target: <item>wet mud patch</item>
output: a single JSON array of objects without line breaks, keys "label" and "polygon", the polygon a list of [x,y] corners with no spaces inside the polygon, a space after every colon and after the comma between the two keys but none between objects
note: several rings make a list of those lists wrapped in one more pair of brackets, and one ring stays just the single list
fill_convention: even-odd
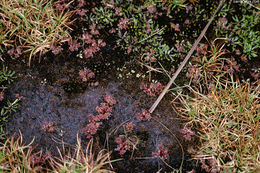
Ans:
[{"label": "wet mud patch", "polygon": [[[172,171],[171,167],[178,168],[183,164],[183,170],[191,170],[196,167],[194,162],[187,161],[189,157],[186,151],[189,144],[183,138],[179,131],[181,129],[181,125],[171,107],[170,98],[164,98],[157,109],[151,116],[151,121],[144,120],[140,121],[135,115],[139,113],[144,109],[148,110],[157,97],[147,96],[140,88],[141,83],[143,82],[141,78],[137,78],[133,75],[127,78],[119,78],[115,67],[111,67],[109,72],[105,72],[97,78],[87,82],[83,82],[78,76],[78,71],[85,66],[76,61],[64,62],[57,61],[40,64],[37,68],[28,69],[23,68],[17,81],[10,89],[13,93],[18,93],[22,98],[19,109],[10,119],[6,128],[10,135],[21,132],[25,141],[29,142],[34,138],[38,150],[50,151],[54,155],[58,155],[57,149],[62,147],[64,141],[65,147],[72,148],[77,144],[77,133],[84,144],[89,140],[86,134],[82,131],[90,121],[90,115],[97,115],[96,107],[100,105],[104,100],[104,95],[109,95],[115,98],[116,104],[113,105],[112,114],[108,119],[103,121],[96,134],[93,135],[96,150],[105,148],[112,152],[111,159],[123,158],[124,159],[113,164],[115,172],[155,172],[161,169],[168,172]],[[122,156],[116,149],[118,145],[116,142],[117,137],[127,135],[133,137],[137,140],[135,148],[131,146]],[[154,153],[158,152],[160,146],[168,149],[168,157],[163,161],[158,157],[154,157]],[[125,129],[125,125],[130,122],[133,123],[133,131],[126,134]],[[97,86],[90,84],[98,82]]]}]

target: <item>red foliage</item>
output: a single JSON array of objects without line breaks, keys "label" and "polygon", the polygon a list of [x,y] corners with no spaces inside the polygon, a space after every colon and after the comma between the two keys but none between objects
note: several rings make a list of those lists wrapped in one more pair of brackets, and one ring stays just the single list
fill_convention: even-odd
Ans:
[{"label": "red foliage", "polygon": [[178,52],[182,52],[184,48],[185,47],[179,44],[180,43],[176,43],[175,46],[176,47]]},{"label": "red foliage", "polygon": [[168,152],[168,148],[165,148],[161,145],[160,145],[157,150],[157,152],[152,155],[155,157],[159,157],[163,160],[167,159],[169,156]]},{"label": "red foliage", "polygon": [[120,30],[127,29],[129,24],[130,24],[130,22],[128,18],[123,18],[125,19],[121,18],[119,21],[118,27]]},{"label": "red foliage", "polygon": [[172,28],[176,31],[180,31],[179,27],[181,26],[178,24],[170,23]]},{"label": "red foliage", "polygon": [[133,122],[128,122],[125,126],[126,130],[129,131],[133,131],[134,126]]},{"label": "red foliage", "polygon": [[4,98],[4,92],[0,92],[0,100],[1,102]]},{"label": "red foliage", "polygon": [[51,133],[55,131],[54,126],[53,128],[54,123],[52,122],[43,122],[42,125],[43,126],[42,130],[45,131],[50,132]]},{"label": "red foliage", "polygon": [[82,129],[82,133],[83,133],[87,134],[87,138],[92,138],[92,135],[96,134],[96,133],[98,129],[102,123],[97,121],[92,121],[94,122],[90,122],[89,125],[88,123],[86,127]]},{"label": "red foliage", "polygon": [[70,40],[69,42],[68,40],[69,50],[72,51],[78,51],[78,48],[81,46],[79,45],[81,44],[77,43],[77,40]]},{"label": "red foliage", "polygon": [[106,103],[101,103],[99,107],[98,105],[96,108],[96,112],[97,111],[99,115],[98,115],[100,119],[108,119],[111,114],[112,110],[112,107],[108,107],[110,106]]},{"label": "red foliage", "polygon": [[59,46],[55,47],[54,45],[50,45],[52,46],[50,47],[52,51],[52,53],[56,55],[60,53],[60,52],[64,49]]},{"label": "red foliage", "polygon": [[142,109],[142,114],[139,113],[137,114],[136,115],[138,119],[138,120],[143,121],[141,120],[146,120],[150,121],[151,117],[150,113],[146,110],[144,109]]},{"label": "red foliage", "polygon": [[80,70],[79,73],[80,78],[84,81],[88,81],[90,79],[95,77],[94,71],[93,73],[90,69],[86,68],[84,68],[84,70]]},{"label": "red foliage", "polygon": [[96,107],[96,112],[97,110],[98,114],[97,116],[89,115],[89,119],[90,123],[88,123],[86,127],[81,130],[81,132],[86,134],[87,136],[87,138],[92,138],[94,134],[96,134],[97,131],[102,123],[101,121],[104,120],[108,119],[111,116],[112,108],[111,106],[116,103],[116,100],[111,96],[106,95],[105,94],[104,99],[106,102],[102,102],[99,106]]},{"label": "red foliage", "polygon": [[186,128],[181,129],[180,131],[183,135],[183,136],[185,139],[186,140],[190,141],[191,140],[191,136],[194,135],[194,132],[189,129],[185,127]]},{"label": "red foliage", "polygon": [[13,48],[7,51],[9,52],[7,52],[10,56],[14,55],[16,59],[17,58],[19,57],[23,54],[22,53],[20,46],[16,47],[16,48],[17,49]]},{"label": "red foliage", "polygon": [[32,156],[30,158],[30,164],[33,169],[34,167],[35,169],[36,165],[41,164],[45,164],[47,159],[50,159],[51,157],[51,153],[49,152],[47,152],[42,156],[38,154],[32,154]]},{"label": "red foliage", "polygon": [[228,59],[227,63],[228,61],[228,65],[226,65],[222,68],[225,70],[228,70],[229,72],[234,73],[234,71],[235,71],[239,72],[240,70],[239,71],[240,65],[238,65],[236,61],[232,58],[233,59]]},{"label": "red foliage", "polygon": [[161,83],[159,82],[155,83],[151,83],[149,87],[149,89],[146,84],[142,83],[140,87],[140,88],[144,90],[145,93],[151,96],[155,96],[155,92],[156,94],[160,94],[161,90],[162,92],[163,87]]},{"label": "red foliage", "polygon": [[90,25],[89,29],[92,31],[90,33],[93,35],[99,35],[100,34],[98,30],[96,28],[96,24],[91,24],[93,25]]},{"label": "red foliage", "polygon": [[84,6],[85,4],[86,6],[86,4],[85,0],[78,0],[78,7],[80,8]]},{"label": "red foliage", "polygon": [[207,44],[200,44],[196,49],[196,50],[199,54],[203,54],[204,56],[207,52],[208,46]]},{"label": "red foliage", "polygon": [[155,62],[156,60],[157,59],[152,56],[153,55],[155,51],[152,49],[151,48],[149,53],[148,51],[146,58],[145,57],[145,61]]},{"label": "red foliage", "polygon": [[115,141],[117,144],[117,149],[116,147],[115,151],[119,151],[119,152],[121,156],[124,155],[127,150],[130,150],[130,146],[128,141],[127,138],[126,140],[124,136],[120,136],[116,138]]},{"label": "red foliage", "polygon": [[105,100],[110,106],[115,104],[116,102],[116,101],[112,96],[106,95],[104,97]]}]

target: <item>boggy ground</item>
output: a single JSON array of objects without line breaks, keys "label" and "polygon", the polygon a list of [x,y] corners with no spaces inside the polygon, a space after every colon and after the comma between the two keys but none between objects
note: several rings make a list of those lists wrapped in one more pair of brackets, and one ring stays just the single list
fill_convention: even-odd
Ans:
[{"label": "boggy ground", "polygon": [[[128,68],[121,72],[122,78],[118,78],[119,73],[116,69],[124,64],[106,66],[106,70],[96,75],[96,78],[88,82],[83,82],[79,77],[78,72],[84,67],[88,67],[80,58],[71,58],[67,59],[58,58],[49,58],[36,66],[31,68],[18,64],[9,65],[20,74],[13,86],[9,88],[10,95],[19,94],[22,98],[19,109],[11,118],[6,126],[6,130],[11,135],[21,132],[25,141],[29,142],[34,138],[38,150],[41,149],[45,152],[49,151],[54,155],[58,155],[57,148],[61,148],[63,141],[66,148],[71,148],[77,144],[77,133],[84,143],[90,140],[81,131],[89,122],[89,114],[97,115],[96,108],[104,99],[104,95],[111,95],[116,99],[116,103],[113,107],[112,116],[107,120],[105,120],[97,132],[94,136],[95,146],[95,150],[106,148],[112,151],[112,160],[123,157],[124,159],[113,164],[115,172],[155,172],[163,168],[163,171],[171,172],[170,166],[174,168],[179,168],[182,162],[184,171],[195,169],[199,169],[194,162],[188,161],[189,157],[186,151],[189,145],[180,132],[181,125],[170,104],[170,97],[164,98],[157,109],[152,115],[151,121],[140,121],[136,118],[136,114],[141,112],[142,109],[148,109],[157,98],[146,95],[140,88],[140,84],[145,80],[131,75],[126,78]],[[128,151],[122,156],[115,150],[117,146],[115,139],[120,135],[124,134],[123,124],[127,122],[133,122],[134,126],[134,130],[132,135],[138,138],[139,142],[136,149]],[[153,153],[157,152],[159,145],[169,149],[169,158],[165,159],[166,164],[159,158],[153,157]],[[53,129],[49,131],[44,129],[44,123],[53,122]],[[131,66],[126,63],[125,67]],[[102,65],[94,65],[100,66],[102,71]],[[192,142],[196,142],[193,138]]]}]

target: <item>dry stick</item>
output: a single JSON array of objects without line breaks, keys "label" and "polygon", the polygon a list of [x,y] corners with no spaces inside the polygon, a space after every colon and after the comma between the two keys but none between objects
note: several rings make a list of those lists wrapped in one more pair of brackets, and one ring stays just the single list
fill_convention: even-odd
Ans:
[{"label": "dry stick", "polygon": [[196,41],[193,45],[191,49],[188,53],[184,60],[179,67],[171,79],[168,83],[167,85],[157,99],[154,103],[149,110],[150,113],[152,113],[155,109],[168,90],[174,81],[177,77],[180,72],[183,68],[198,45],[202,38],[205,34],[208,28],[215,16],[217,12],[221,6],[224,2],[226,0],[221,0],[216,10],[205,27]]}]

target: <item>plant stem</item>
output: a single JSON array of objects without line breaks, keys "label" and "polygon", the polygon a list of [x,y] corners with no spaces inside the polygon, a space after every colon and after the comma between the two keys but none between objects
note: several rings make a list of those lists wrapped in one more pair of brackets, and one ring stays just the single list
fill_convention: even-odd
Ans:
[{"label": "plant stem", "polygon": [[186,56],[184,60],[181,64],[177,70],[174,74],[170,81],[169,81],[167,85],[157,99],[149,110],[150,113],[152,113],[158,105],[161,100],[164,96],[174,81],[177,77],[178,75],[185,65],[194,51],[205,34],[207,30],[214,18],[217,12],[225,1],[226,0],[221,0],[216,10],[203,30],[198,38],[193,45],[191,49]]}]

